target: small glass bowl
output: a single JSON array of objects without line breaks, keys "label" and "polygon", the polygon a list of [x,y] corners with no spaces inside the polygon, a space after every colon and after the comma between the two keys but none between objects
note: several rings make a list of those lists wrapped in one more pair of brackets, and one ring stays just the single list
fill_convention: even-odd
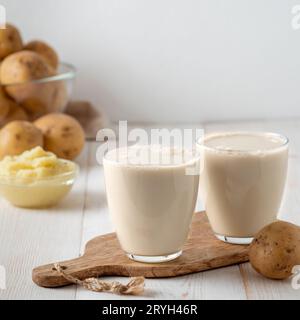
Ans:
[{"label": "small glass bowl", "polygon": [[[13,178],[4,176],[0,177],[0,195],[2,196],[14,206],[25,208],[47,208],[55,205],[67,195],[71,189],[79,172],[79,166],[75,163],[75,170],[51,177],[41,178],[37,179],[33,178]],[[69,162],[67,159],[63,161]]]},{"label": "small glass bowl", "polygon": [[65,109],[71,97],[73,87],[73,83],[76,75],[76,70],[74,66],[70,64],[61,62],[59,66],[56,75],[26,82],[18,83],[2,84],[6,91],[16,102],[22,106],[29,116],[30,120],[34,120],[43,115],[54,112],[64,112]]}]

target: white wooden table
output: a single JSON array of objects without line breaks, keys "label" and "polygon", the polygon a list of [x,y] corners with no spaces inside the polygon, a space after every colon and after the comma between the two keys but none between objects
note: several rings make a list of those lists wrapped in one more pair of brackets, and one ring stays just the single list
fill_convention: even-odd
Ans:
[{"label": "white wooden table", "polygon": [[[4,201],[0,199],[0,264],[6,268],[6,290],[0,290],[0,299],[131,299],[132,297],[117,296],[105,293],[93,293],[73,285],[66,287],[55,289],[40,288],[31,281],[31,272],[34,266],[76,257],[82,254],[85,243],[95,236],[113,231],[106,203],[103,170],[96,162],[95,155],[97,144],[89,142],[78,160],[81,167],[81,173],[70,195],[57,207],[47,210],[29,210],[14,208]],[[248,262],[241,265],[228,267],[175,278],[163,279],[147,279],[145,295],[137,298],[146,299],[300,299],[300,290],[294,290],[291,286],[291,280],[279,281],[274,281],[263,278],[252,269]],[[247,129],[279,132],[287,135],[291,139],[288,181],[284,200],[280,213],[280,217],[300,225],[300,119],[277,121],[234,122],[197,124],[208,132],[224,130]],[[126,278],[111,278],[126,282]],[[196,127],[194,126],[180,126],[184,127]],[[201,208],[200,202],[197,209]]]}]

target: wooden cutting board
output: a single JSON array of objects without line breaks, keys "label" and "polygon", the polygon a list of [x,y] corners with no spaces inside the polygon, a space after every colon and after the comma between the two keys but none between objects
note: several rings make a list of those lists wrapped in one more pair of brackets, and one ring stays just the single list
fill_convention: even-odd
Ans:
[{"label": "wooden cutting board", "polygon": [[[81,257],[66,261],[60,262],[61,266],[65,267],[65,271],[78,278],[83,279],[91,277],[108,276],[116,275],[119,276],[142,276],[150,278],[171,277],[183,275],[239,263],[248,261],[248,246],[242,245],[233,245],[225,243],[219,240],[214,236],[204,212],[199,212],[194,215],[189,237],[183,249],[183,254],[178,258],[172,261],[158,264],[148,264],[136,262],[127,258],[121,249],[115,233],[112,233],[97,237],[89,241],[86,245],[85,252]],[[37,285],[45,287],[57,287],[70,284],[67,280],[60,275],[54,268],[54,264],[48,264],[34,269],[32,275],[33,280]]]}]

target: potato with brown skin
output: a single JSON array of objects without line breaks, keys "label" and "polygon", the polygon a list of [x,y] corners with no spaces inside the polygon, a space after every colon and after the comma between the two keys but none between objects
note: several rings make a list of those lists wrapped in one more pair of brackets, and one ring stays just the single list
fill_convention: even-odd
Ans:
[{"label": "potato with brown skin", "polygon": [[4,92],[3,88],[0,85],[0,122],[4,120],[9,112],[10,108],[10,105],[9,100],[5,93]]},{"label": "potato with brown skin", "polygon": [[85,135],[83,130],[81,126],[78,121],[74,118],[64,114],[54,113],[43,116],[33,123],[43,132],[44,138],[44,146],[45,150],[55,153],[58,157],[71,160],[78,156],[82,150],[84,145],[85,139]]},{"label": "potato with brown skin", "polygon": [[1,127],[8,123],[8,122],[16,120],[28,120],[28,117],[26,113],[23,108],[20,107],[16,102],[6,95],[2,87],[0,85],[0,125]]},{"label": "potato with brown skin", "polygon": [[[26,50],[22,50],[22,51],[12,54],[5,58],[2,62],[0,72],[1,82],[5,85],[22,83],[47,77],[54,75],[55,73],[54,69],[45,61],[45,59],[38,54],[32,51]],[[10,95],[10,86],[6,88],[6,89]]]},{"label": "potato with brown skin", "polygon": [[12,121],[19,120],[27,121],[29,119],[27,114],[24,109],[17,104],[17,103],[10,99],[8,102],[9,107],[9,111],[5,118],[0,121],[0,126],[2,127],[8,123]]},{"label": "potato with brown skin", "polygon": [[49,112],[53,113],[58,112],[62,112],[67,104],[68,102],[68,92],[67,87],[65,81],[54,81],[51,83],[52,87],[52,104],[49,110]]},{"label": "potato with brown skin", "polygon": [[1,65],[0,74],[1,80],[5,90],[8,94],[11,97],[26,110],[31,119],[33,120],[53,110],[53,106],[55,89],[55,85],[53,82],[45,83],[36,83],[31,81],[54,75],[55,73],[52,67],[37,53],[29,51],[21,51],[11,55],[4,60]]},{"label": "potato with brown skin", "polygon": [[296,265],[300,265],[300,227],[288,222],[280,221],[276,221],[263,228],[255,237],[250,246],[249,255],[250,262],[253,268],[259,273],[268,278],[275,279],[284,279],[289,277],[292,273],[292,268]]},{"label": "potato with brown skin", "polygon": [[67,90],[64,82],[60,81],[49,81],[51,82],[39,83],[40,84],[31,83],[24,85],[18,85],[18,101],[21,105],[26,111],[31,121],[33,121],[46,114],[56,112],[61,112],[65,106],[68,100]]},{"label": "potato with brown skin", "polygon": [[31,123],[26,121],[13,121],[4,126],[0,131],[0,159],[8,155],[18,155],[27,150],[29,150],[37,146],[43,147],[43,137],[42,132]]},{"label": "potato with brown skin", "polygon": [[[0,74],[0,86],[2,82],[1,81],[1,71]],[[1,63],[0,61],[0,71],[1,69],[2,61]]]},{"label": "potato with brown skin", "polygon": [[24,49],[27,50],[33,51],[41,55],[54,70],[56,70],[58,66],[59,60],[58,56],[56,52],[51,46],[44,42],[39,40],[34,40],[25,45]]},{"label": "potato with brown skin", "polygon": [[0,60],[3,59],[7,56],[15,52],[22,50],[23,46],[22,39],[19,30],[14,26],[10,24],[6,24],[6,28],[4,29],[0,29]]}]

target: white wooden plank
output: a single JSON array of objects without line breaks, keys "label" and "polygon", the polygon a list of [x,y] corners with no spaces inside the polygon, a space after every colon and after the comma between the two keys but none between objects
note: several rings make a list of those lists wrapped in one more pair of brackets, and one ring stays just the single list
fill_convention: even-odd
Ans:
[{"label": "white wooden plank", "polygon": [[0,264],[6,268],[7,280],[7,290],[0,290],[0,299],[74,299],[75,295],[75,287],[67,287],[59,289],[47,289],[36,286],[31,279],[31,271],[35,266],[78,256],[80,247],[82,214],[83,210],[85,184],[87,168],[86,169],[87,149],[85,150],[78,160],[81,167],[81,173],[77,180],[71,193],[57,206],[50,209],[36,210],[20,209],[12,207],[2,199],[0,203]]},{"label": "white wooden plank", "polygon": [[[77,292],[77,299],[107,300],[111,299],[122,300],[129,300],[136,299],[140,300],[147,299],[159,299],[163,300],[168,299],[173,300],[184,299],[182,300],[198,299],[202,300],[215,299],[223,300],[228,299],[236,299],[234,300],[246,299],[246,295],[241,278],[236,270],[236,267],[226,267],[228,268],[217,269],[174,278],[154,279],[145,279],[145,293],[141,296],[119,296],[106,293],[94,293],[80,288]],[[106,277],[105,280],[110,281],[119,281],[125,283],[129,280],[123,277]]]},{"label": "white wooden plank", "polygon": [[253,300],[300,300],[300,290],[296,290],[292,288],[291,283],[291,279],[281,280],[273,280],[265,278],[259,274],[251,267],[250,263],[241,265],[241,269],[245,285],[246,286],[247,298]]}]

